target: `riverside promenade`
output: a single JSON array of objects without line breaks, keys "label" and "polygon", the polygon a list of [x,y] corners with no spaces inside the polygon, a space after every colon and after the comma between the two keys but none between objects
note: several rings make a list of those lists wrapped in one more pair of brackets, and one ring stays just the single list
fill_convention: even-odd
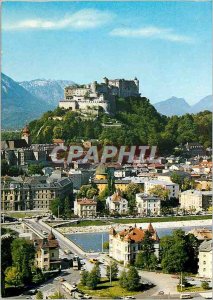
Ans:
[{"label": "riverside promenade", "polygon": [[[147,228],[149,223],[139,223],[133,223],[125,224],[117,223],[113,223],[109,225],[91,226],[75,226],[63,227],[57,228],[57,231],[63,234],[85,233],[104,232],[105,232],[109,231],[112,226],[118,231],[128,227],[131,226],[137,225],[137,227]],[[152,223],[155,229],[167,229],[171,228],[178,229],[183,229],[189,227],[199,228],[203,228],[208,226],[212,226],[212,220],[210,219],[206,219],[202,220],[190,220],[184,221],[162,222],[154,222]]]}]

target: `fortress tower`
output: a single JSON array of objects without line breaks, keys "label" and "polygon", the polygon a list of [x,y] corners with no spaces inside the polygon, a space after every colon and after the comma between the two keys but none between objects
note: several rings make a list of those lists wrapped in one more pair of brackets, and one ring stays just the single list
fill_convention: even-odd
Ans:
[{"label": "fortress tower", "polygon": [[22,133],[21,139],[25,139],[28,145],[30,146],[31,144],[31,137],[29,127],[28,125],[27,125],[23,128]]}]

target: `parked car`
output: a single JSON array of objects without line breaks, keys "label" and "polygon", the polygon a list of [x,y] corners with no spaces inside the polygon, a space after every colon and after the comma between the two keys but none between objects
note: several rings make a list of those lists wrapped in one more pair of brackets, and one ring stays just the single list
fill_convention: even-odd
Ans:
[{"label": "parked car", "polygon": [[92,299],[92,296],[91,296],[87,294],[85,294],[84,297],[86,299]]},{"label": "parked car", "polygon": [[29,290],[28,294],[31,295],[35,295],[36,294],[38,290],[36,289],[33,289]]},{"label": "parked car", "polygon": [[72,253],[71,250],[67,249],[65,249],[64,251],[65,255],[66,253],[67,255]]}]

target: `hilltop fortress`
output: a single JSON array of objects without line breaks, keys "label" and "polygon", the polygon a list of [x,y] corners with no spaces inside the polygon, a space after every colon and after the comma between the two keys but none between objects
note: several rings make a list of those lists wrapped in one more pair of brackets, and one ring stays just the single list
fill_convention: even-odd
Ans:
[{"label": "hilltop fortress", "polygon": [[136,77],[134,80],[116,79],[112,80],[105,77],[102,83],[98,83],[95,80],[93,83],[84,85],[75,85],[66,87],[64,91],[64,99],[59,102],[59,107],[76,111],[88,112],[89,111],[98,111],[98,107],[103,107],[104,112],[112,114],[115,110],[115,97],[117,96],[125,98],[131,96],[139,96],[139,81]]}]

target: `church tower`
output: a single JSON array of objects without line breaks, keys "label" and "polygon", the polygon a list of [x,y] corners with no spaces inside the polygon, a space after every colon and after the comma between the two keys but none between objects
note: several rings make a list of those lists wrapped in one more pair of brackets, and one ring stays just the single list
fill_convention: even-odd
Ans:
[{"label": "church tower", "polygon": [[29,147],[30,145],[31,147],[31,138],[30,131],[28,125],[27,125],[23,128],[22,133],[22,134],[21,138],[26,140],[26,141]]}]

